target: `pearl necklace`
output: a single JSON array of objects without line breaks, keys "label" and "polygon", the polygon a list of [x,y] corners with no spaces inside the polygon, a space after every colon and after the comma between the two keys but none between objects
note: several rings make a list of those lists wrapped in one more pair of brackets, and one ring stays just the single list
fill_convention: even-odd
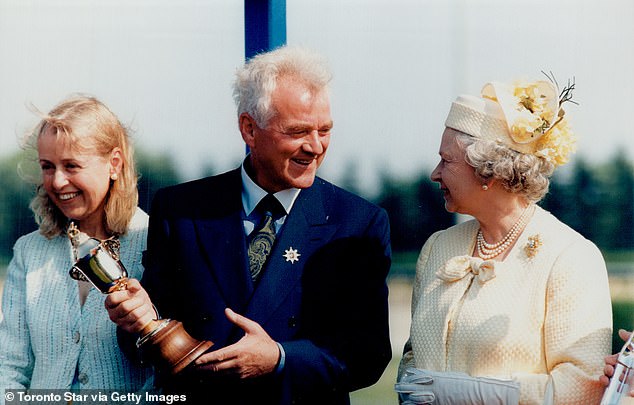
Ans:
[{"label": "pearl necklace", "polygon": [[478,256],[486,261],[500,255],[508,249],[520,234],[528,221],[530,209],[533,205],[529,204],[505,236],[499,241],[493,244],[489,244],[485,240],[481,229],[478,230],[476,247]]}]

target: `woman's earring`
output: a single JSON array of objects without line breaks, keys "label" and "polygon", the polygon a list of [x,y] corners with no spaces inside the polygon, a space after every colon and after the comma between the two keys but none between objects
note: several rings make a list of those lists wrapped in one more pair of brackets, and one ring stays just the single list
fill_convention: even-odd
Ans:
[{"label": "woman's earring", "polygon": [[110,177],[111,179],[111,180],[115,181],[119,178],[118,177],[117,173],[112,173]]},{"label": "woman's earring", "polygon": [[487,184],[483,184],[481,187],[483,191],[487,191],[489,188]]}]

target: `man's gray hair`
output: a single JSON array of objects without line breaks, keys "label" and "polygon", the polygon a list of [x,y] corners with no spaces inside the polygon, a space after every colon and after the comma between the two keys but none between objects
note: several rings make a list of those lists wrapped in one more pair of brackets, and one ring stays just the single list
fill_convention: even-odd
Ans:
[{"label": "man's gray hair", "polygon": [[237,71],[233,89],[233,96],[236,103],[238,116],[246,112],[252,117],[260,128],[264,128],[275,113],[271,106],[271,96],[277,85],[277,80],[281,77],[289,77],[300,80],[316,91],[327,90],[332,75],[325,58],[313,51],[304,48],[292,46],[284,46],[269,52],[256,55]]}]

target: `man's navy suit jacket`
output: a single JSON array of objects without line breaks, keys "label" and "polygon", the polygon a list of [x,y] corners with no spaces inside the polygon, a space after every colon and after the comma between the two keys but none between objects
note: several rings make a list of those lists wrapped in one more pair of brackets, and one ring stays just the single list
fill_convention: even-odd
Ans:
[{"label": "man's navy suit jacket", "polygon": [[[272,338],[283,346],[286,355],[283,372],[245,380],[188,369],[179,376],[163,379],[167,390],[188,392],[190,403],[232,404],[349,404],[349,391],[371,385],[379,379],[391,357],[389,335],[386,279],[391,260],[388,217],[384,210],[319,178],[308,188],[301,191],[276,240],[270,257],[255,287],[248,272],[247,245],[243,222],[240,169],[160,190],[152,203],[147,251],[144,260],[146,268],[142,282],[162,316],[182,321],[187,331],[194,337],[213,341],[215,350],[237,342],[245,333],[226,319],[224,309],[228,307],[260,324]],[[292,248],[300,254],[297,261],[286,260],[285,252]]]}]

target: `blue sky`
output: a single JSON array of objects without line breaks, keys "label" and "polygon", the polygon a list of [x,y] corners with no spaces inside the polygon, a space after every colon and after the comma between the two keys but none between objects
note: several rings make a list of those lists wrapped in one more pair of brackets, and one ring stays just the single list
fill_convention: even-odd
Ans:
[{"label": "blue sky", "polygon": [[[363,188],[371,192],[381,169],[405,178],[434,167],[445,116],[452,100],[460,93],[477,94],[486,81],[541,78],[540,70],[552,71],[561,83],[574,76],[578,87],[574,97],[581,105],[567,108],[572,124],[579,136],[579,154],[593,161],[603,161],[619,147],[634,157],[631,118],[634,107],[634,3],[629,0],[409,0],[287,0],[288,42],[315,48],[329,58],[334,74],[332,106],[335,125],[331,146],[321,174],[336,181],[355,162]],[[45,111],[71,92],[86,92],[101,98],[131,129],[139,148],[169,153],[187,178],[198,177],[202,166],[210,164],[219,171],[234,167],[245,152],[237,128],[230,86],[235,70],[243,61],[242,0],[0,0],[0,156],[17,150],[17,137],[36,121],[27,108],[28,102]]]}]

